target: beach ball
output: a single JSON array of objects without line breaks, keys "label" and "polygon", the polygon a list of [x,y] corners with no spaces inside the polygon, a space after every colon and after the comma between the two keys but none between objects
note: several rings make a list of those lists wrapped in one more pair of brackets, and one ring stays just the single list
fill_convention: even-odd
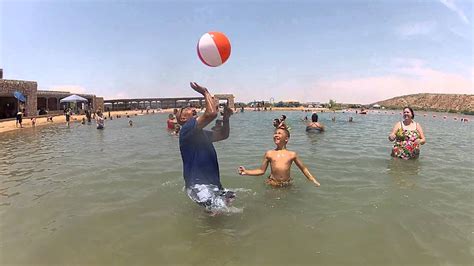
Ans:
[{"label": "beach ball", "polygon": [[197,46],[197,52],[200,59],[203,63],[207,65],[212,67],[216,67],[221,65],[227,61],[230,56],[231,50],[231,46],[229,41],[227,37],[223,33],[219,32],[206,32],[199,40]]}]

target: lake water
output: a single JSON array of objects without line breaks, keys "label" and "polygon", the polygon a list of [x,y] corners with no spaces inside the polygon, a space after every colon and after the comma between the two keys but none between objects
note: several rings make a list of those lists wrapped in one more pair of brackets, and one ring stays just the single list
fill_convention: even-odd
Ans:
[{"label": "lake water", "polygon": [[74,124],[68,129],[64,124],[0,134],[0,264],[39,264],[156,265],[179,264],[232,265],[341,265],[469,265],[474,261],[473,140],[472,117],[468,123],[428,115],[417,114],[416,120],[423,126],[427,140],[418,160],[404,161],[390,158],[391,143],[386,139],[394,123],[401,119],[401,115],[382,114],[354,115],[354,123],[347,123],[349,114],[337,113],[336,123],[330,120],[331,114],[321,114],[320,119],[328,128],[323,134],[307,134],[300,119],[307,113],[285,112],[292,129],[288,149],[298,152],[301,159],[322,184],[318,189],[308,182],[296,166],[292,167],[293,187],[281,189],[273,189],[264,184],[265,177],[238,176],[237,169],[240,164],[252,169],[259,166],[266,150],[274,148],[272,137],[272,120],[284,112],[245,112],[232,116],[230,138],[215,144],[219,159],[223,186],[238,191],[232,212],[212,218],[188,198],[183,190],[182,166],[177,137],[169,135],[165,128],[166,114],[133,117],[134,127],[130,128],[125,118],[106,122],[106,130],[100,131],[93,126]]}]

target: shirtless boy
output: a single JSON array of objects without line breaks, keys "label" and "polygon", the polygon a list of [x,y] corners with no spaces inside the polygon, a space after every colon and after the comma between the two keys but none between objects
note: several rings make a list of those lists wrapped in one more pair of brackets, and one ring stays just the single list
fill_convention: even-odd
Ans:
[{"label": "shirtless boy", "polygon": [[287,150],[286,148],[290,135],[289,131],[284,127],[276,128],[273,138],[276,145],[276,149],[267,151],[264,156],[264,159],[260,168],[256,169],[248,170],[241,165],[238,170],[240,175],[259,176],[264,175],[269,163],[271,167],[271,175],[267,178],[266,183],[275,187],[281,187],[291,185],[290,169],[293,162],[296,164],[309,181],[313,182],[318,188],[321,184],[312,175],[300,159],[296,152]]}]

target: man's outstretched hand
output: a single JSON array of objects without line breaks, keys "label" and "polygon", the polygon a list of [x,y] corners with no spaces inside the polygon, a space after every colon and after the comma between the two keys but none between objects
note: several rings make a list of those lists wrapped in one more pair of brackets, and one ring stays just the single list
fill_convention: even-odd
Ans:
[{"label": "man's outstretched hand", "polygon": [[207,88],[203,87],[199,85],[195,82],[190,82],[190,84],[191,88],[192,88],[197,92],[203,95],[204,95],[208,92]]}]

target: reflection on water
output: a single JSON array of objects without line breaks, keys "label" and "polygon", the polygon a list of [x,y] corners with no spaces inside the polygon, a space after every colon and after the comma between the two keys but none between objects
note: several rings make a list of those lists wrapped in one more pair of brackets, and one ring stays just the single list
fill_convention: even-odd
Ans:
[{"label": "reflection on water", "polygon": [[405,160],[397,158],[393,158],[388,161],[388,173],[395,181],[401,187],[407,188],[411,188],[415,186],[418,175],[421,169],[421,165],[420,160],[416,159],[409,160]]},{"label": "reflection on water", "polygon": [[281,116],[284,112],[244,112],[232,116],[230,139],[216,144],[223,186],[237,193],[232,210],[224,215],[211,217],[187,197],[183,189],[182,167],[177,138],[166,131],[166,114],[134,117],[134,127],[129,127],[127,118],[107,121],[105,130],[97,130],[94,125],[57,125],[6,133],[0,136],[0,264],[39,264],[154,265],[158,264],[273,265],[315,264],[328,265],[463,265],[472,263],[472,223],[474,216],[472,209],[472,125],[418,116],[429,142],[421,148],[420,159],[407,161],[390,158],[391,143],[386,138],[398,116],[371,114],[363,116],[353,114],[355,123],[348,123],[349,114],[336,113],[336,122],[331,122],[332,114],[320,113],[320,121],[327,127],[324,133],[310,134],[305,131],[302,112],[285,112],[292,129],[288,149],[298,152],[301,159],[322,184],[319,188],[310,183],[295,165],[290,172],[294,181],[291,187],[274,189],[263,183],[269,173],[260,177],[238,176],[237,169],[240,164],[253,169],[260,166],[265,150],[274,149],[272,119]]}]

